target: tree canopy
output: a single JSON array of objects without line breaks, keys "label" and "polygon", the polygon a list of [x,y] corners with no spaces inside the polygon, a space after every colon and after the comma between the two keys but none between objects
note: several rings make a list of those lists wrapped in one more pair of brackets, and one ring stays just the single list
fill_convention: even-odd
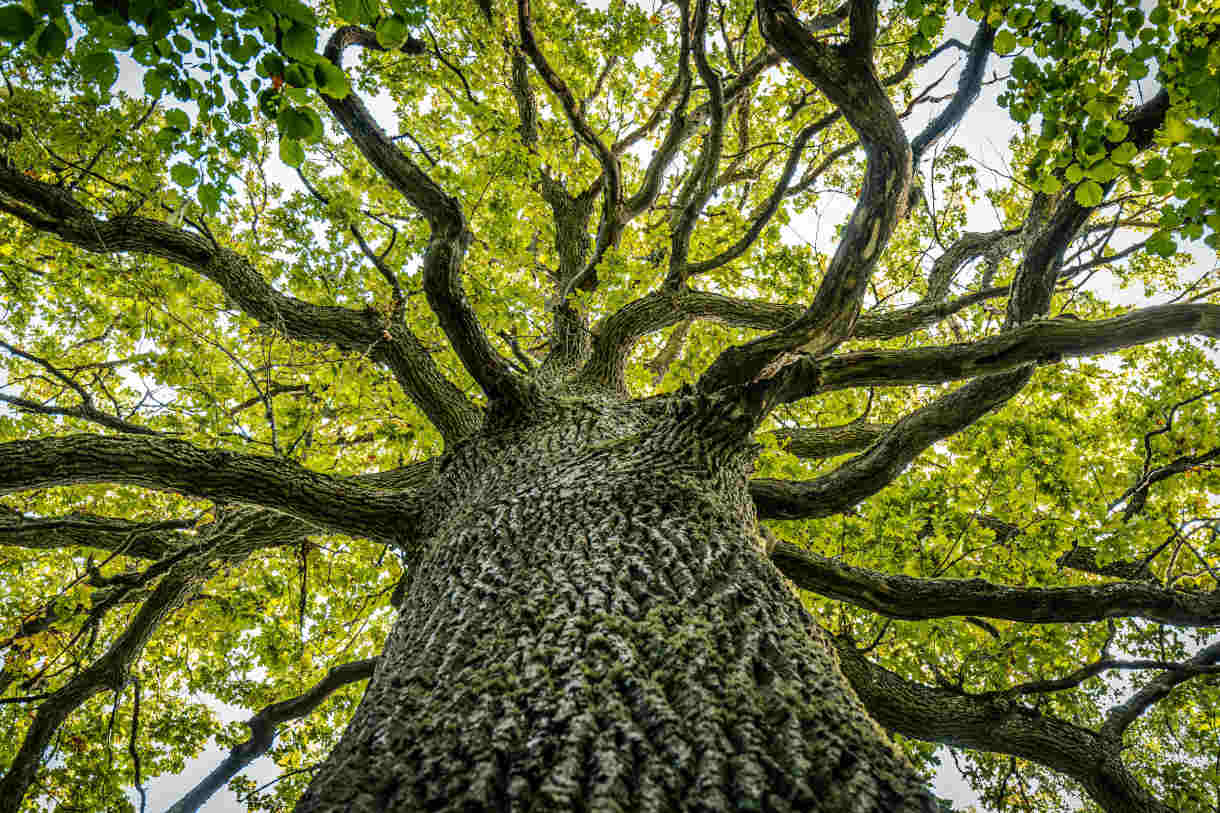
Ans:
[{"label": "tree canopy", "polygon": [[[230,781],[250,810],[290,809],[352,715],[419,551],[402,541],[415,493],[445,450],[537,408],[541,392],[596,392],[655,404],[732,395],[747,413],[760,451],[749,482],[768,558],[797,588],[863,703],[927,777],[952,758],[987,810],[1133,809],[1145,795],[1183,813],[1220,806],[1220,270],[1207,267],[1220,234],[1220,8],[1208,0],[922,0],[625,2],[302,0],[27,0],[0,6],[0,729],[0,810],[128,810],[151,777],[173,774],[213,738],[233,751],[182,811]],[[971,153],[973,104],[996,89],[1006,125],[985,135],[1003,155]],[[269,752],[285,778],[260,789],[239,770]],[[216,701],[250,710],[251,723],[220,724]]]}]

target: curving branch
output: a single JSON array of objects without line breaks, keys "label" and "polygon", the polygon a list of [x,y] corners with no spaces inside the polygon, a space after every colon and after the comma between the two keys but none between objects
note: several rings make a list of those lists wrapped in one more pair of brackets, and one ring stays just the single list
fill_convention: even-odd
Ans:
[{"label": "curving branch", "polygon": [[91,394],[73,378],[45,359],[0,340],[0,347],[13,355],[36,364],[74,392],[81,401],[78,405],[67,407],[58,407],[24,398],[0,393],[0,400],[28,413],[77,418],[120,432],[151,435],[161,434],[154,430],[99,410]]},{"label": "curving branch", "polygon": [[968,616],[1001,619],[1025,623],[1073,623],[1094,622],[1111,618],[1132,617],[1181,626],[1220,626],[1220,593],[1198,594],[1167,589],[1146,581],[1050,588],[999,585],[980,579],[921,579],[857,567],[820,555],[783,540],[776,540],[769,556],[778,569],[800,588],[895,619],[916,620]]},{"label": "curving branch", "polygon": [[195,520],[172,520],[161,522],[140,522],[80,513],[53,517],[26,517],[19,514],[0,514],[0,547],[10,546],[36,550],[52,550],[78,547],[99,549],[135,558],[158,559],[190,543],[192,539],[180,532],[195,527]]},{"label": "curving branch", "polygon": [[229,755],[211,772],[169,809],[166,813],[196,813],[216,791],[223,787],[252,762],[267,752],[274,742],[277,728],[280,724],[309,715],[336,691],[345,685],[370,679],[378,662],[378,658],[368,658],[332,667],[320,681],[301,695],[265,706],[246,722],[251,731],[251,737],[231,749]]},{"label": "curving branch", "polygon": [[883,489],[926,449],[934,443],[958,432],[1001,405],[1022,389],[1032,375],[1033,367],[1026,365],[1007,372],[978,378],[896,422],[883,436],[866,451],[825,475],[806,481],[791,481],[759,478],[749,481],[749,488],[760,518],[808,518],[828,516],[845,510]]},{"label": "curving branch", "polygon": [[312,304],[286,295],[273,288],[247,258],[202,236],[151,218],[124,215],[101,219],[78,202],[70,191],[30,177],[4,162],[0,162],[0,208],[40,231],[53,234],[68,243],[94,253],[109,254],[132,252],[161,258],[195,271],[220,286],[229,300],[249,316],[292,340],[330,344],[344,350],[368,354],[391,369],[404,392],[415,402],[448,441],[456,441],[479,428],[480,412],[441,372],[420,340],[399,322],[385,323],[376,312]]},{"label": "curving branch", "polygon": [[559,100],[570,125],[579,138],[592,152],[603,170],[600,180],[603,199],[602,215],[592,256],[584,269],[566,284],[560,294],[559,304],[564,303],[570,292],[592,280],[597,265],[610,247],[617,243],[625,222],[621,214],[623,195],[621,173],[618,156],[596,134],[585,118],[582,106],[562,78],[557,75],[542,52],[535,38],[529,0],[517,0],[518,24],[523,49],[550,90]]},{"label": "curving branch", "polygon": [[[706,52],[706,31],[708,16],[708,0],[697,0],[691,34],[693,55],[697,70],[709,94],[710,124],[693,167],[685,179],[676,202],[677,210],[671,222],[670,266],[663,286],[670,289],[679,288],[689,271],[687,261],[692,233],[695,225],[707,202],[715,191],[722,153],[726,119],[723,82],[718,72],[710,66]],[[685,18],[686,1],[679,4]]]},{"label": "curving branch", "polygon": [[412,533],[412,517],[416,509],[408,494],[363,487],[354,481],[314,472],[288,460],[201,448],[177,439],[125,436],[71,435],[0,443],[0,494],[64,485],[105,482],[136,485],[161,490],[170,490],[223,502],[243,502],[263,506],[342,533],[367,536],[386,542],[400,542]]},{"label": "curving branch", "polygon": [[1216,447],[1208,451],[1194,455],[1183,455],[1163,465],[1145,472],[1137,483],[1132,486],[1110,505],[1110,509],[1114,510],[1125,502],[1123,513],[1123,520],[1128,521],[1143,510],[1146,505],[1150,490],[1153,485],[1176,475],[1196,470],[1220,458],[1220,447]]},{"label": "curving branch", "polygon": [[[670,273],[676,280],[684,280],[722,266],[741,256],[751,247],[779,209],[788,194],[803,151],[810,139],[830,125],[838,117],[832,114],[824,117],[804,128],[797,136],[789,150],[785,165],[771,193],[751,219],[750,225],[737,241],[712,257],[695,262],[686,262],[673,268]],[[671,253],[671,263],[676,255]]]},{"label": "curving branch", "polygon": [[957,273],[968,263],[981,256],[998,263],[1001,255],[1015,248],[1021,237],[1021,229],[1009,229],[984,233],[968,232],[963,234],[934,261],[927,278],[928,292],[925,301],[938,302],[944,300]]},{"label": "curving branch", "polygon": [[[799,318],[805,310],[802,306],[743,299],[684,288],[673,292],[654,292],[629,303],[596,325],[593,332],[597,336],[589,362],[582,375],[592,381],[609,383],[619,388],[623,386],[623,365],[631,348],[639,338],[689,318],[709,320],[734,326],[777,330]],[[1008,286],[1000,286],[965,295],[946,302],[925,301],[889,311],[879,310],[861,314],[855,325],[852,338],[893,339],[932,325],[970,306],[1008,294]]]},{"label": "curving branch", "polygon": [[869,350],[822,358],[803,357],[761,387],[775,390],[764,397],[774,398],[776,403],[787,403],[815,394],[848,387],[932,384],[1010,370],[1030,364],[1055,364],[1067,358],[1098,355],[1175,336],[1198,335],[1220,338],[1220,304],[1155,305],[1102,321],[1061,318],[1036,320],[977,342],[902,350]]},{"label": "curving branch", "polygon": [[841,670],[873,718],[888,729],[919,740],[953,746],[1014,755],[1048,767],[1078,781],[1093,800],[1108,813],[1172,813],[1171,809],[1152,796],[1125,767],[1117,750],[1095,732],[1055,718],[1001,696],[970,696],[954,690],[929,687],[905,678],[866,659],[846,639],[834,638],[832,642],[838,654]]},{"label": "curving branch", "polygon": [[800,458],[818,459],[836,456],[865,449],[891,429],[890,425],[869,423],[859,420],[842,425],[829,427],[782,429],[772,433],[786,451]]},{"label": "curving branch", "polygon": [[[562,181],[552,176],[545,166],[539,171],[539,191],[551,209],[556,238],[554,242],[558,257],[558,268],[548,270],[553,278],[556,304],[551,308],[550,350],[536,374],[539,381],[547,381],[561,377],[587,359],[590,344],[587,318],[565,300],[564,288],[583,272],[590,245],[588,228],[593,212],[594,200],[601,185],[600,178],[575,197],[571,195]],[[511,59],[511,86],[520,122],[518,130],[523,144],[532,151],[536,151],[538,139],[538,118],[537,101],[529,81],[527,60],[519,48],[506,40],[505,45]],[[514,346],[513,353],[526,369],[531,369],[534,363]],[[608,71],[614,60],[608,60]]]},{"label": "curving branch", "polygon": [[[532,391],[528,384],[492,346],[462,288],[460,276],[461,265],[471,237],[460,203],[446,193],[430,176],[395,145],[354,92],[340,100],[322,93],[322,98],[335,118],[370,164],[409,202],[423,214],[431,229],[422,264],[423,285],[428,302],[455,351],[465,367],[491,401],[514,412],[532,402]],[[325,48],[325,56],[337,66],[341,65],[343,52],[352,45],[382,51],[373,32],[354,26],[346,26],[334,31]],[[422,42],[409,40],[402,48],[408,53],[423,53]]]},{"label": "curving branch", "polygon": [[985,19],[977,30],[968,48],[966,64],[959,78],[958,88],[946,106],[910,143],[916,165],[926,150],[948,131],[959,123],[979,96],[987,62],[992,51],[996,30]]},{"label": "curving branch", "polygon": [[1135,721],[1153,705],[1168,696],[1173,689],[1184,682],[1200,674],[1214,673],[1210,668],[1220,662],[1220,640],[1201,650],[1185,664],[1187,668],[1169,671],[1155,678],[1124,702],[1110,708],[1102,725],[1101,734],[1114,748],[1120,747],[1123,734]]},{"label": "curving branch", "polygon": [[1113,319],[1090,322],[1070,319],[1038,320],[977,343],[902,351],[866,351],[821,359],[803,358],[774,378],[757,386],[753,396],[768,409],[771,405],[847,386],[891,386],[897,384],[930,384],[977,374],[985,374],[896,422],[886,434],[868,450],[827,474],[807,481],[751,480],[750,491],[761,518],[804,518],[828,516],[843,511],[884,488],[928,446],[967,427],[1014,396],[1031,377],[1035,364],[1059,363],[1064,358],[1103,353],[1172,336],[1200,334],[1220,339],[1220,305],[1167,305],[1141,309]]},{"label": "curving branch", "polygon": [[35,713],[19,749],[0,781],[0,813],[18,813],[41,764],[44,753],[61,724],[77,709],[94,696],[104,691],[121,692],[131,677],[131,672],[143,649],[162,621],[190,597],[216,568],[235,564],[265,545],[263,537],[269,535],[279,537],[287,528],[290,533],[298,533],[299,523],[292,518],[258,510],[244,509],[233,512],[230,517],[211,526],[205,544],[192,556],[182,558],[168,568],[155,588],[103,655],[48,696]]},{"label": "curving branch", "polygon": [[857,133],[866,155],[867,163],[860,197],[810,306],[800,318],[776,333],[724,351],[700,378],[699,388],[708,392],[764,379],[785,363],[789,354],[799,349],[818,355],[829,352],[851,335],[871,273],[906,208],[913,169],[912,153],[897,115],[875,71],[871,53],[876,37],[876,7],[872,0],[854,0],[849,15],[851,33],[845,46],[827,46],[802,25],[787,0],[760,0],[756,5],[760,29],[768,43],[827,96]]}]

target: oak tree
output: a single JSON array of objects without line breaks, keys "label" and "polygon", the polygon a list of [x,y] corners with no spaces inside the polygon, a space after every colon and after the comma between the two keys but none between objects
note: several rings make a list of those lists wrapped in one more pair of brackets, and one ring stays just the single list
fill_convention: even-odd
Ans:
[{"label": "oak tree", "polygon": [[[926,782],[950,754],[989,810],[1205,811],[1220,805],[1220,462],[1217,271],[1190,261],[1216,247],[1220,216],[1220,10],[1209,0],[846,0],[674,0],[670,2],[177,0],[25,0],[0,6],[0,361],[0,811],[142,809],[149,777],[174,774],[213,737],[231,751],[173,810],[194,810],[228,782],[252,810],[936,810]],[[269,752],[285,776],[265,789],[240,772]],[[218,701],[249,710],[249,722],[221,725]],[[975,110],[982,93],[998,92],[1003,118]],[[990,140],[1003,157],[963,149]]]}]

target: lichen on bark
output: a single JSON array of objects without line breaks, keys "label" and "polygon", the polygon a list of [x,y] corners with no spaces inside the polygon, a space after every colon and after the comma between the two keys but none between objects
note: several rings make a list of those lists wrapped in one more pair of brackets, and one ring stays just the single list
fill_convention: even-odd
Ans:
[{"label": "lichen on bark", "polygon": [[706,403],[657,415],[628,404],[586,400],[567,403],[537,423],[467,440],[438,466],[436,501],[418,564],[376,674],[349,729],[299,805],[298,810],[696,810],[923,811],[930,803],[913,771],[866,714],[796,596],[762,554],[745,477],[752,450],[728,411]]}]

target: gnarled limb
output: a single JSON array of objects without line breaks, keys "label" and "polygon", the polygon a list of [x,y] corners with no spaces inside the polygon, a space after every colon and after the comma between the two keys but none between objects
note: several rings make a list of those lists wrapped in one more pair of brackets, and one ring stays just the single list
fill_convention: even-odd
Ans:
[{"label": "gnarled limb", "polygon": [[967,616],[1002,619],[1026,623],[1075,623],[1099,621],[1109,618],[1135,617],[1180,626],[1220,626],[1220,593],[1204,595],[1167,589],[1146,581],[1055,588],[1023,587],[996,584],[980,579],[921,579],[857,567],[811,552],[784,540],[776,540],[770,554],[773,564],[800,588],[892,618],[912,620]]},{"label": "gnarled limb", "polygon": [[195,520],[172,520],[161,522],[140,522],[80,513],[61,516],[28,518],[20,515],[0,514],[0,547],[10,546],[36,550],[52,550],[78,547],[95,548],[135,558],[159,559],[193,540],[180,532],[194,527]]},{"label": "gnarled limb", "polygon": [[1152,680],[1127,700],[1111,708],[1107,714],[1101,730],[1101,734],[1111,748],[1120,748],[1123,734],[1147,709],[1167,696],[1174,688],[1197,675],[1205,673],[1204,668],[1220,663],[1220,640],[1202,649],[1185,664],[1190,667],[1199,667],[1195,669],[1168,671]]},{"label": "gnarled limb", "polygon": [[913,170],[912,153],[895,111],[874,69],[872,50],[876,34],[876,6],[869,0],[851,3],[849,39],[843,46],[826,46],[799,22],[787,0],[761,0],[756,5],[760,28],[766,40],[835,104],[858,134],[868,160],[861,195],[811,305],[800,318],[778,332],[723,352],[701,377],[699,387],[707,392],[760,380],[783,364],[786,355],[800,348],[819,356],[830,351],[852,333],[869,277],[905,209]]},{"label": "gnarled limb", "polygon": [[919,684],[871,662],[858,652],[849,640],[833,638],[842,671],[873,718],[887,728],[914,739],[979,750],[1011,754],[1046,766],[1078,780],[1092,799],[1108,813],[1172,813],[1171,809],[1153,797],[1124,766],[1118,751],[1095,732],[1046,715],[1004,697],[981,697]]},{"label": "gnarled limb", "polygon": [[260,710],[245,723],[251,730],[251,737],[232,748],[228,756],[211,772],[169,809],[166,813],[194,813],[207,802],[210,797],[250,764],[269,750],[274,741],[277,727],[282,723],[308,715],[337,690],[349,684],[370,679],[379,659],[367,658],[332,667],[322,679],[307,691],[295,697],[268,705]]},{"label": "gnarled limb", "polygon": [[[722,152],[725,123],[724,87],[719,73],[711,67],[706,55],[707,0],[696,0],[694,20],[692,24],[692,54],[699,74],[709,94],[710,124],[693,167],[686,177],[676,201],[677,209],[671,223],[670,266],[664,284],[666,288],[674,289],[680,286],[688,273],[687,262],[690,240],[695,224],[715,189]],[[681,2],[680,6],[685,17],[686,2]]]},{"label": "gnarled limb", "polygon": [[40,765],[46,749],[59,726],[77,709],[92,697],[104,691],[120,692],[129,681],[130,673],[145,645],[163,620],[186,600],[214,570],[213,566],[232,565],[263,546],[265,535],[278,536],[284,532],[299,533],[300,522],[290,517],[253,509],[240,509],[208,530],[207,544],[202,545],[196,554],[176,561],[162,576],[156,587],[103,655],[56,690],[38,707],[20,748],[0,781],[0,813],[17,813]]},{"label": "gnarled limb", "polygon": [[803,357],[760,386],[774,404],[791,402],[815,394],[853,386],[888,386],[938,383],[1009,370],[1025,365],[1058,363],[1066,358],[1098,355],[1175,336],[1198,335],[1220,338],[1220,305],[1194,304],[1151,306],[1106,320],[1041,319],[976,342],[905,350],[867,350],[823,358]]},{"label": "gnarled limb", "polygon": [[[493,347],[466,297],[460,281],[460,267],[471,237],[460,203],[446,193],[432,178],[393,143],[354,92],[341,99],[321,95],[329,109],[370,164],[426,218],[431,230],[422,265],[424,289],[430,306],[459,358],[490,400],[514,412],[532,401],[530,386]],[[336,65],[341,65],[343,51],[352,45],[382,51],[373,32],[354,26],[344,26],[333,33],[325,47],[325,56]],[[410,39],[404,47],[408,53],[422,53],[422,43]]]},{"label": "gnarled limb", "polygon": [[835,456],[861,450],[876,441],[890,429],[889,425],[868,423],[860,420],[837,426],[810,428],[780,429],[772,433],[786,451],[800,458],[817,459]]},{"label": "gnarled limb", "polygon": [[529,0],[517,0],[518,25],[524,51],[548,87],[559,100],[570,125],[579,138],[593,153],[602,169],[600,181],[603,199],[602,215],[592,256],[586,266],[563,286],[558,304],[562,305],[571,291],[593,278],[597,265],[608,249],[618,241],[625,221],[620,212],[623,196],[621,174],[617,155],[596,134],[586,120],[580,104],[561,77],[556,74],[539,47],[535,37]]},{"label": "gnarled limb", "polygon": [[959,123],[979,95],[986,66],[995,38],[996,30],[985,19],[976,31],[968,49],[967,62],[960,75],[958,87],[948,105],[910,142],[915,163],[918,163],[924,152],[945,133]]},{"label": "gnarled limb", "polygon": [[976,379],[898,421],[869,449],[826,475],[805,481],[789,481],[759,478],[750,481],[750,491],[760,518],[806,518],[828,516],[847,509],[884,488],[930,445],[965,428],[1018,393],[1033,373],[1029,365],[1007,372]]},{"label": "gnarled limb", "polygon": [[[880,386],[899,384],[934,383],[931,369],[920,360],[924,352],[945,353],[940,362],[961,352],[957,362],[938,368],[940,372],[974,370],[987,373],[899,421],[866,452],[826,475],[806,481],[751,480],[750,488],[761,518],[820,517],[844,510],[882,489],[928,446],[967,427],[1020,391],[1032,374],[1034,363],[1057,363],[1066,357],[1098,354],[1171,336],[1197,334],[1220,337],[1220,305],[1169,305],[1141,309],[1115,319],[1092,322],[1061,319],[1035,321],[978,343],[926,350],[900,351],[883,363],[880,359],[887,351],[872,351],[820,359],[805,358],[783,370],[772,382],[780,382],[778,393],[760,393],[763,402],[775,396],[780,403],[799,393],[823,392],[836,389],[852,379],[855,385]],[[883,376],[864,372],[875,362],[889,369]],[[908,353],[916,354],[899,363],[897,356]],[[990,350],[976,355],[979,345],[987,345]]]},{"label": "gnarled limb", "polygon": [[[586,379],[622,387],[623,364],[634,343],[641,337],[689,318],[704,319],[735,326],[776,330],[791,323],[805,312],[802,306],[736,298],[720,294],[684,288],[673,292],[657,291],[629,303],[597,324],[593,331],[597,336],[590,359],[582,375]],[[853,330],[853,338],[892,339],[929,326],[968,307],[1007,294],[1008,286],[1001,286],[965,295],[946,302],[922,302],[890,311],[879,310],[861,314]]]},{"label": "gnarled limb", "polygon": [[[588,227],[592,216],[594,199],[601,185],[600,178],[576,196],[571,195],[562,181],[552,176],[548,168],[542,166],[539,176],[539,192],[551,209],[555,233],[555,247],[558,257],[558,268],[547,270],[552,272],[555,296],[551,309],[550,350],[536,374],[542,382],[557,380],[584,362],[588,355],[590,343],[587,317],[566,301],[563,292],[584,270],[590,246]],[[532,150],[536,149],[538,138],[537,122],[538,116],[536,97],[529,81],[527,60],[519,48],[506,41],[505,47],[509,49],[511,64],[511,85],[520,123],[518,130],[523,144]]]},{"label": "gnarled limb", "polygon": [[74,435],[0,443],[0,493],[83,483],[110,482],[177,491],[222,502],[244,502],[267,507],[338,532],[374,538],[386,542],[400,542],[410,535],[413,507],[408,495],[362,487],[354,482],[315,472],[283,459],[201,448],[181,440],[135,436]]},{"label": "gnarled limb", "polygon": [[118,216],[101,219],[78,202],[68,190],[36,180],[0,161],[0,208],[39,230],[91,252],[107,254],[130,252],[163,258],[197,272],[220,286],[231,301],[250,317],[293,340],[331,344],[341,349],[368,354],[391,369],[404,392],[414,401],[448,441],[455,441],[476,430],[480,422],[480,412],[439,370],[418,338],[399,322],[384,323],[376,312],[312,304],[286,295],[274,289],[245,257],[204,237],[158,220],[139,216]]},{"label": "gnarled limb", "polygon": [[[750,225],[738,240],[714,256],[700,261],[684,263],[672,268],[670,274],[677,280],[685,280],[692,276],[701,274],[730,262],[743,254],[757,239],[779,208],[789,191],[789,187],[796,172],[802,152],[812,137],[827,127],[838,116],[826,116],[803,129],[797,136],[789,150],[785,165],[769,196],[752,218]],[[671,263],[676,255],[671,255]]]}]

